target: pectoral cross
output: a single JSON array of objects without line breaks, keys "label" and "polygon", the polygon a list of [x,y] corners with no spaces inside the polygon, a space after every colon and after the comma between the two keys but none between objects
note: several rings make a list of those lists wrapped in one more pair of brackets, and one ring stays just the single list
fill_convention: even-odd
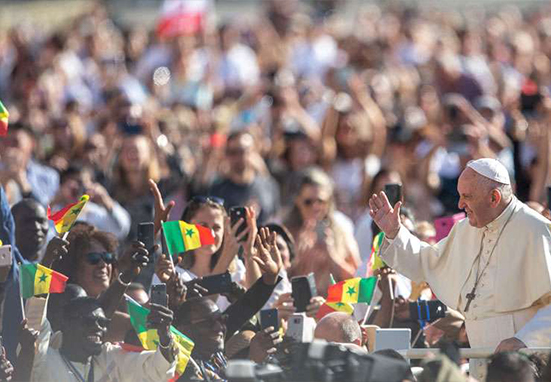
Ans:
[{"label": "pectoral cross", "polygon": [[467,302],[465,307],[464,312],[467,312],[469,309],[471,303],[475,298],[476,297],[475,293],[476,289],[476,284],[471,291],[471,292],[466,294],[466,296]]}]

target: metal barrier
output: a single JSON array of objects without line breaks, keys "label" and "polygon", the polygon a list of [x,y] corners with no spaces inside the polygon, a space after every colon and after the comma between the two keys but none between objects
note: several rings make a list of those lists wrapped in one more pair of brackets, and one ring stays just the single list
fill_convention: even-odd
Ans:
[{"label": "metal barrier", "polygon": [[[489,357],[494,354],[494,348],[460,348],[460,355],[462,358],[475,359],[484,359]],[[399,350],[398,352],[407,359],[422,359],[426,358],[430,354],[435,354],[439,353],[439,349],[435,348],[430,348],[426,349],[415,349]],[[526,354],[540,353],[541,352],[551,353],[551,347],[535,347],[533,348],[528,348],[520,349],[519,351]]]}]

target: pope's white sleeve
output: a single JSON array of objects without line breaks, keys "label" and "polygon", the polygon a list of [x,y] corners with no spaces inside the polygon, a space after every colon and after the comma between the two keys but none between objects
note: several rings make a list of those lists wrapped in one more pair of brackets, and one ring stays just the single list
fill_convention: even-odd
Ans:
[{"label": "pope's white sleeve", "polygon": [[394,269],[407,277],[411,280],[417,282],[424,281],[428,281],[427,275],[438,259],[438,247],[430,245],[421,241],[407,230],[403,225],[394,239],[384,241],[380,253],[383,260]]},{"label": "pope's white sleeve", "polygon": [[533,318],[524,325],[523,328],[516,333],[515,337],[522,341],[527,347],[547,347],[551,346],[551,303],[540,308]]}]

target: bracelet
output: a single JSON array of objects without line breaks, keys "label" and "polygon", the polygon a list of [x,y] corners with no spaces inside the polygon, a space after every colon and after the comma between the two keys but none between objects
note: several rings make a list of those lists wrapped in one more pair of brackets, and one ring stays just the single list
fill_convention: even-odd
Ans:
[{"label": "bracelet", "polygon": [[158,346],[163,349],[168,349],[172,347],[173,339],[172,341],[172,337],[173,336],[169,335],[169,343],[165,346],[164,347],[159,339],[159,341]]},{"label": "bracelet", "polygon": [[130,282],[126,283],[122,281],[121,277],[122,273],[119,273],[118,278],[117,276],[117,281],[122,285],[126,287],[127,287],[132,283]]}]

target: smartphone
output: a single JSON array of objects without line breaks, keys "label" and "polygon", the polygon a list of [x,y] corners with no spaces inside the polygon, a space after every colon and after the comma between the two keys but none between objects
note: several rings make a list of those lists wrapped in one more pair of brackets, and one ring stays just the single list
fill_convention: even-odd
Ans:
[{"label": "smartphone", "polygon": [[273,327],[277,332],[279,329],[279,325],[278,310],[276,309],[266,309],[260,311],[260,322],[262,330],[263,330],[269,327]]},{"label": "smartphone", "polygon": [[547,187],[547,209],[551,209],[551,187]]},{"label": "smartphone", "polygon": [[168,301],[166,285],[165,283],[160,283],[158,284],[154,284],[151,286],[150,297],[150,302],[153,303],[167,307],[168,305]]},{"label": "smartphone", "polygon": [[326,230],[328,226],[328,224],[324,221],[319,221],[316,225],[315,232],[316,230],[317,238],[318,242],[325,242],[326,237],[327,235]]},{"label": "smartphone", "polygon": [[393,184],[389,184],[385,185],[384,190],[385,194],[386,194],[391,206],[394,208],[394,207],[398,201],[402,201],[402,186],[401,184],[391,183]]},{"label": "smartphone", "polygon": [[6,281],[12,266],[13,259],[12,258],[12,250],[11,245],[5,245],[0,247],[0,282],[4,282]]},{"label": "smartphone", "polygon": [[153,248],[155,244],[155,240],[154,223],[152,222],[146,222],[142,223],[139,223],[138,228],[137,239],[145,245],[145,247],[149,252],[149,263],[152,263],[154,256],[153,252]]},{"label": "smartphone", "polygon": [[220,294],[227,293],[231,291],[232,286],[232,282],[230,272],[225,273],[211,276],[204,277],[196,282],[196,284],[201,286],[208,291],[207,295]]},{"label": "smartphone", "polygon": [[[246,228],[246,216],[247,216],[245,207],[233,207],[229,209],[231,222],[232,227],[241,219],[243,219],[243,222],[236,232],[236,236],[242,233]],[[241,241],[246,241],[248,236],[247,234]]]},{"label": "smartphone", "polygon": [[306,308],[310,303],[311,298],[317,295],[317,292],[314,275],[315,274],[311,273],[306,276],[299,276],[291,278],[292,290],[292,296],[294,300],[294,304],[297,313],[306,312]]}]

